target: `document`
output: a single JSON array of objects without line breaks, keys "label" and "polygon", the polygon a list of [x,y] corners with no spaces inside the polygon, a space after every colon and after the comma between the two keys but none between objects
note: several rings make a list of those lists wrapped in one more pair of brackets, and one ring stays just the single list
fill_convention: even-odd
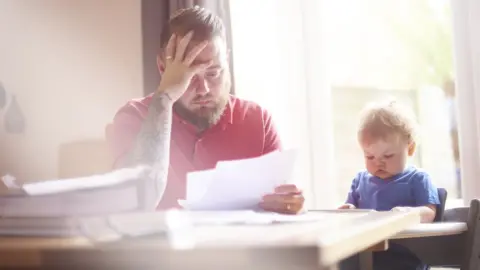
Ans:
[{"label": "document", "polygon": [[313,214],[285,215],[276,213],[264,212],[257,212],[249,210],[219,211],[196,211],[174,210],[169,210],[165,211],[128,213],[97,217],[85,218],[79,219],[80,231],[83,235],[94,241],[105,242],[120,240],[122,238],[128,238],[152,235],[187,238],[187,236],[195,238],[195,229],[214,226],[263,225],[294,223],[317,222],[323,220],[328,219],[328,216],[317,213]]},{"label": "document", "polygon": [[79,220],[82,234],[92,240],[96,241],[105,242],[118,240],[122,238],[128,238],[145,236],[150,235],[156,235],[168,237],[179,237],[185,239],[191,237],[193,241],[195,238],[195,230],[203,227],[220,226],[235,226],[242,225],[247,226],[252,225],[256,226],[263,225],[267,226],[273,224],[299,223],[314,222],[328,220],[329,216],[316,213],[314,214],[285,215],[276,213],[264,212],[257,212],[249,210],[219,211],[199,211],[170,210],[166,211],[119,214],[102,217],[83,218]]},{"label": "document", "polygon": [[213,179],[215,172],[214,168],[213,170],[208,170],[192,172],[187,175],[187,182],[186,195],[189,201],[197,201],[201,199],[205,194]]},{"label": "document", "polygon": [[137,167],[139,168],[126,168],[117,170],[109,173],[68,179],[59,179],[44,181],[23,184],[21,187],[27,195],[36,195],[34,196],[42,195],[55,194],[74,191],[94,189],[109,187],[124,183],[129,181],[136,180],[145,176],[141,173],[147,168]]},{"label": "document", "polygon": [[329,219],[329,215],[314,213],[308,213],[296,215],[286,215],[275,213],[246,210],[222,211],[202,211],[168,210],[166,211],[134,211],[122,213],[90,216],[65,218],[0,218],[0,235],[33,236],[83,236],[95,242],[109,242],[138,237],[154,235],[170,237],[184,237],[188,235],[194,236],[195,229],[206,226],[268,225],[273,224],[316,222]]},{"label": "document", "polygon": [[192,210],[231,210],[256,209],[263,195],[274,192],[275,187],[290,182],[292,177],[296,156],[296,150],[276,151],[260,157],[248,159],[219,162],[213,170],[189,173],[187,176],[187,196],[185,201],[178,202],[187,209]]},{"label": "document", "polygon": [[[70,179],[62,179],[28,183],[12,188],[12,192],[0,196],[0,216],[11,218],[42,218],[46,217],[55,218],[100,215],[145,209],[147,208],[154,209],[156,203],[151,193],[155,188],[155,184],[150,178],[146,177],[149,170],[145,167],[120,169],[109,173]],[[13,186],[7,182],[5,186]]]}]

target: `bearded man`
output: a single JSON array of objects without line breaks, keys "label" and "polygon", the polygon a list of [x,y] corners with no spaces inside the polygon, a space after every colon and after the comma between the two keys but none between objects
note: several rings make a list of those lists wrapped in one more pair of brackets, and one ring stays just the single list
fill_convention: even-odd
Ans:
[{"label": "bearded man", "polygon": [[[131,100],[117,112],[114,119],[110,142],[114,149],[115,167],[119,168],[140,165],[149,165],[155,170],[154,174],[161,197],[157,209],[178,208],[178,199],[184,199],[186,194],[186,176],[189,172],[214,168],[218,161],[241,159],[256,157],[281,149],[281,143],[269,113],[257,104],[230,95],[231,85],[227,44],[224,24],[218,16],[203,8],[193,7],[180,10],[173,15],[162,31],[160,51],[157,57],[158,69],[161,75],[160,85],[154,93],[143,98]],[[304,201],[303,193],[294,185],[282,185],[263,197],[260,207],[268,211],[296,214],[302,210]]]}]

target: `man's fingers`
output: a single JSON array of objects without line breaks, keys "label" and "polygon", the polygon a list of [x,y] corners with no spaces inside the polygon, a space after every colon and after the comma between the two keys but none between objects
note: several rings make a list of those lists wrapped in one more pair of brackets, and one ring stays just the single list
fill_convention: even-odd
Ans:
[{"label": "man's fingers", "polygon": [[302,195],[288,194],[268,194],[263,197],[261,205],[264,210],[291,214],[293,213],[297,213],[302,210],[305,199]]},{"label": "man's fingers", "polygon": [[189,31],[183,38],[182,36],[181,40],[177,43],[175,55],[175,60],[179,61],[183,61],[185,56],[185,52],[188,45],[193,36],[193,31]]},{"label": "man's fingers", "polygon": [[291,204],[302,204],[304,201],[304,197],[300,195],[282,194],[269,194],[264,196],[263,197],[263,201],[266,202],[288,203]]},{"label": "man's fingers", "polygon": [[166,63],[169,63],[173,61],[174,53],[175,55],[176,38],[176,34],[172,34],[172,35],[169,40],[166,47],[165,52]]},{"label": "man's fingers", "polygon": [[277,212],[281,212],[281,213],[287,209],[280,204],[275,202],[261,202],[259,205],[262,209],[266,211]]},{"label": "man's fingers", "polygon": [[213,63],[212,59],[211,61],[210,61],[206,63],[198,64],[192,67],[190,67],[191,71],[194,73],[198,73],[206,69],[212,65]]},{"label": "man's fingers", "polygon": [[354,205],[349,204],[345,204],[341,206],[340,205],[339,209],[355,209]]},{"label": "man's fingers", "polygon": [[190,66],[196,58],[205,48],[208,44],[208,41],[203,41],[195,46],[195,47],[191,49],[189,53],[185,56],[184,60],[184,64],[188,66]]},{"label": "man's fingers", "polygon": [[263,210],[280,213],[287,214],[296,214],[298,213],[302,210],[303,206],[303,202],[302,204],[296,203],[292,203],[273,201],[262,201],[259,205]]},{"label": "man's fingers", "polygon": [[275,192],[278,193],[300,193],[302,192],[296,185],[292,184],[284,184],[286,185],[282,185],[275,188]]}]

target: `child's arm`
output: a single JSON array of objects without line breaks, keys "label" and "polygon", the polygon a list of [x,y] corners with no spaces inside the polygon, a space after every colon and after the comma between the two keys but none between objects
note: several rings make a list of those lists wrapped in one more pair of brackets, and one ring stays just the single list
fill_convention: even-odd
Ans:
[{"label": "child's arm", "polygon": [[436,215],[436,211],[437,207],[438,206],[430,204],[425,206],[416,207],[414,207],[420,211],[421,220],[421,223],[430,223],[434,221]]},{"label": "child's arm", "polygon": [[434,221],[436,213],[436,205],[434,205],[430,204],[425,206],[411,207],[396,207],[391,210],[394,211],[406,211],[411,210],[418,211],[420,214],[421,219],[421,223],[430,223]]},{"label": "child's arm", "polygon": [[356,206],[352,204],[348,203],[346,203],[337,208],[340,209],[356,209]]},{"label": "child's arm", "polygon": [[441,204],[438,195],[438,191],[436,187],[432,184],[431,177],[425,172],[421,171],[416,173],[413,177],[412,182],[413,191],[415,203],[418,207],[396,207],[391,210],[415,210],[419,211],[421,218],[421,223],[429,223],[434,221],[436,213],[437,206]]},{"label": "child's arm", "polygon": [[357,191],[359,180],[359,176],[356,176],[352,182],[350,190],[348,194],[347,200],[346,200],[345,204],[344,204],[337,208],[339,209],[355,209],[358,201],[358,191]]}]

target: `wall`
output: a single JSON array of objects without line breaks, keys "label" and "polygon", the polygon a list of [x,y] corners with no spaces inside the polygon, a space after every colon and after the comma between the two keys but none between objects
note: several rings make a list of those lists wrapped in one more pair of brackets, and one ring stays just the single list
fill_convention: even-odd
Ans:
[{"label": "wall", "polygon": [[[363,156],[356,139],[356,129],[359,111],[369,102],[395,96],[403,103],[415,107],[420,121],[425,127],[421,135],[425,140],[420,146],[413,162],[419,164],[431,173],[436,185],[447,188],[454,198],[455,187],[454,168],[447,124],[447,116],[443,107],[443,97],[441,91],[425,89],[421,91],[393,90],[374,90],[379,89],[414,89],[411,74],[402,69],[394,69],[403,65],[385,65],[395,58],[396,63],[401,64],[405,58],[394,39],[384,26],[377,24],[380,19],[367,16],[372,13],[366,1],[355,2],[356,6],[345,14],[345,6],[352,7],[352,1],[331,1],[323,0],[298,2],[286,0],[230,0],[233,35],[234,68],[236,79],[236,94],[242,97],[255,100],[272,112],[285,146],[300,149],[293,181],[305,189],[308,207],[323,208],[337,206],[344,201],[352,180],[356,173],[364,168]],[[337,85],[348,86],[330,88]]]},{"label": "wall", "polygon": [[0,174],[10,173],[23,180],[38,180],[52,178],[58,176],[58,151],[61,144],[79,140],[103,138],[105,126],[112,118],[116,110],[130,98],[142,95],[143,90],[142,75],[141,22],[140,1],[116,0],[74,0],[70,1],[56,0],[31,1],[27,0],[1,0],[0,6],[0,80],[9,92],[15,94],[27,121],[25,134],[16,135],[6,134],[3,128],[3,120],[0,120]]},{"label": "wall", "polygon": [[480,2],[476,0],[452,1],[454,44],[455,69],[456,77],[456,100],[458,121],[462,190],[462,196],[465,205],[469,205],[472,199],[480,198],[480,181],[477,179],[480,174],[480,100],[480,30],[478,26],[480,22]]}]

